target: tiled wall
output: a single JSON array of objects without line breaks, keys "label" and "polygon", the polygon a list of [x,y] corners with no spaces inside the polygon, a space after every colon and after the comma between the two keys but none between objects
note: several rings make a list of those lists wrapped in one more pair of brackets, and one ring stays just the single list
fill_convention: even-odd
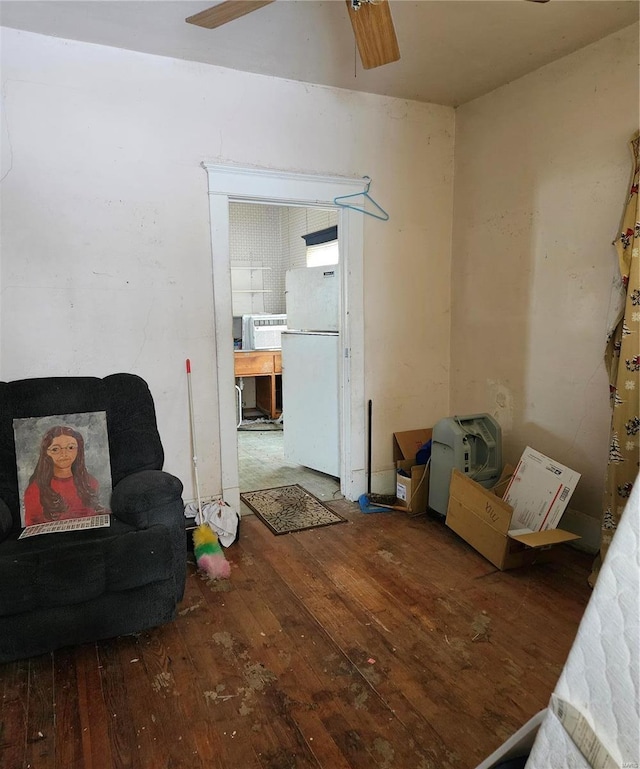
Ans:
[{"label": "tiled wall", "polygon": [[246,203],[231,203],[230,208],[230,250],[233,296],[233,316],[254,312],[285,313],[285,273],[289,268],[306,266],[306,249],[303,235],[335,225],[337,221],[337,211],[332,209],[276,206]]},{"label": "tiled wall", "polygon": [[233,316],[261,312],[274,312],[272,297],[264,292],[272,289],[273,282],[268,273],[280,264],[282,251],[281,244],[281,215],[278,207],[258,204],[232,203],[229,208],[230,226],[230,252],[233,298]]}]

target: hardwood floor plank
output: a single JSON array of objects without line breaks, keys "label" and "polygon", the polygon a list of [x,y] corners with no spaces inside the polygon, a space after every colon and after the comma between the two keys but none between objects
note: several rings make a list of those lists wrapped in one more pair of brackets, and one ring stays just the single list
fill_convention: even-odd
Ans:
[{"label": "hardwood floor plank", "polygon": [[184,710],[178,683],[174,674],[173,660],[166,646],[161,628],[157,631],[144,633],[140,637],[138,648],[146,673],[145,685],[140,693],[145,695],[147,725],[150,719],[149,730],[153,725],[156,739],[165,758],[167,766],[177,769],[191,769],[202,765],[198,757],[197,746],[189,720]]},{"label": "hardwood floor plank", "polygon": [[108,727],[109,715],[104,702],[97,649],[95,644],[84,644],[76,648],[76,674],[78,685],[78,698],[81,729],[84,769],[99,769],[114,766]]},{"label": "hardwood floor plank", "polygon": [[28,697],[29,667],[29,660],[19,660],[0,667],[2,674],[1,678],[2,682],[2,706],[0,710],[0,766],[9,769],[22,769],[26,764]]},{"label": "hardwood floor plank", "polygon": [[54,686],[53,655],[46,654],[31,659],[29,666],[29,688],[28,697],[26,765],[40,769],[55,768]]},{"label": "hardwood floor plank", "polygon": [[315,762],[314,766],[321,767],[331,767],[331,769],[350,769],[351,765],[327,727],[323,722],[317,708],[299,707],[293,705],[291,710],[293,720],[299,730],[301,737],[305,740],[308,750]]},{"label": "hardwood floor plank", "polygon": [[[142,658],[139,636],[129,636],[108,642],[112,647],[112,655],[117,658],[122,674],[123,697],[126,701],[135,735],[130,734],[131,750],[135,749],[138,765],[144,768],[156,766],[160,769],[164,768],[167,757],[162,744],[158,742],[155,725],[151,719],[149,709],[148,677]],[[106,643],[102,641],[99,651],[100,657],[110,656],[105,648]]]},{"label": "hardwood floor plank", "polygon": [[[267,609],[261,600],[254,600],[259,587],[254,575],[243,571],[237,562],[231,575],[235,579],[234,590],[224,595],[224,605],[218,606],[218,614],[223,620],[220,631],[215,635],[218,653],[237,682],[235,690],[227,687],[216,701],[216,708],[225,715],[225,720],[217,727],[227,734],[242,734],[250,743],[258,766],[274,766],[295,756],[296,767],[318,766],[312,753],[304,743],[297,727],[289,717],[289,702],[292,689],[290,641],[280,619]],[[210,591],[210,601],[219,602],[218,594]],[[278,577],[271,572],[269,577],[272,584]],[[236,765],[240,765],[240,756],[235,755]]]},{"label": "hardwood floor plank", "polygon": [[[173,673],[180,696],[181,705],[188,723],[198,725],[193,734],[198,757],[195,766],[211,767],[224,766],[225,755],[217,735],[210,722],[210,699],[225,671],[218,672],[203,660],[199,659],[203,648],[199,645],[194,647],[189,641],[197,636],[199,640],[203,632],[184,635],[181,631],[181,623],[191,621],[193,629],[199,628],[202,622],[207,622],[208,614],[202,592],[203,583],[199,583],[197,591],[190,593],[193,602],[189,605],[189,611],[181,610],[181,616],[189,615],[187,620],[181,619],[162,628],[162,635],[172,662]],[[195,583],[195,579],[190,579],[190,584]]]},{"label": "hardwood floor plank", "polygon": [[138,742],[128,695],[125,679],[131,673],[123,661],[118,649],[122,641],[117,639],[98,642],[97,650],[104,703],[107,714],[107,726],[112,759],[114,769],[140,769],[144,765],[141,761],[138,746]]},{"label": "hardwood floor plank", "polygon": [[79,713],[78,690],[75,661],[76,653],[72,647],[57,651],[54,657],[55,694],[54,706],[55,712],[55,765],[57,769],[83,769],[81,725]]},{"label": "hardwood floor plank", "polygon": [[[233,642],[226,626],[224,611],[225,589],[229,583],[211,584],[197,573],[192,573],[187,580],[195,589],[185,602],[176,626],[188,653],[191,667],[191,694],[193,711],[198,713],[198,722],[206,727],[206,731],[200,738],[205,740],[209,757],[214,763],[205,765],[224,767],[238,765],[246,765],[248,769],[261,766],[245,738],[237,741],[238,725],[237,708],[242,707],[244,699],[244,681],[237,654],[243,652]],[[234,763],[238,754],[244,763]],[[211,599],[211,609],[207,603],[208,593]]]}]

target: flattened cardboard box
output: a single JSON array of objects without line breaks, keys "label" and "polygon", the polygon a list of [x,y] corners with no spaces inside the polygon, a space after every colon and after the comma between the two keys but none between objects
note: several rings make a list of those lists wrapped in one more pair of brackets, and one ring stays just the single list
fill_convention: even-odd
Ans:
[{"label": "flattened cardboard box", "polygon": [[553,545],[578,539],[578,535],[558,529],[535,532],[520,533],[510,530],[513,508],[501,498],[513,469],[507,466],[503,471],[500,481],[491,489],[486,489],[456,469],[452,473],[449,502],[446,519],[446,524],[501,571],[540,561],[547,557],[549,548]]},{"label": "flattened cardboard box", "polygon": [[[393,438],[393,455],[396,466],[396,505],[404,507],[409,515],[418,515],[426,512],[428,503],[429,477],[429,466],[415,464],[416,455],[419,449],[432,438],[432,428],[423,428],[414,430],[394,433]],[[408,476],[399,473],[400,469],[408,474]]]},{"label": "flattened cardboard box", "polygon": [[509,483],[503,497],[514,509],[512,527],[520,526],[535,531],[547,530],[556,528],[569,502],[581,475],[573,470],[527,446]]}]

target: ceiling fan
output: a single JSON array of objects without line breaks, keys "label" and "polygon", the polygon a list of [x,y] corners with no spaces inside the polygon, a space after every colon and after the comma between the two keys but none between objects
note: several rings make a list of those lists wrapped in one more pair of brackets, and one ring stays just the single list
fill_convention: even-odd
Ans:
[{"label": "ceiling fan", "polygon": [[[369,69],[400,60],[400,53],[389,6],[388,0],[346,0],[348,9],[363,67]],[[275,0],[227,0],[185,19],[189,23],[212,29],[234,20],[273,2]]]},{"label": "ceiling fan", "polygon": [[[388,0],[345,0],[348,10],[363,68],[370,69],[396,61],[401,58]],[[211,29],[216,28],[272,3],[275,0],[226,0],[185,19],[188,23]],[[549,0],[530,0],[541,4]]]}]

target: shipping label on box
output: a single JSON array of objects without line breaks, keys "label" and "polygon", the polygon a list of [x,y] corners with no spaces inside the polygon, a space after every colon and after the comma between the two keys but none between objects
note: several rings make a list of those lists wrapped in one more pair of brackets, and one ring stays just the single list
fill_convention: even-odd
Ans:
[{"label": "shipping label on box", "polygon": [[513,529],[527,529],[534,532],[547,530],[556,528],[581,476],[579,473],[553,460],[530,447],[526,447],[505,493],[503,498],[514,510],[511,523]]},{"label": "shipping label on box", "polygon": [[428,465],[414,465],[411,459],[397,462],[396,489],[396,504],[406,508],[408,514],[415,515],[425,513],[427,509],[429,481]]}]

